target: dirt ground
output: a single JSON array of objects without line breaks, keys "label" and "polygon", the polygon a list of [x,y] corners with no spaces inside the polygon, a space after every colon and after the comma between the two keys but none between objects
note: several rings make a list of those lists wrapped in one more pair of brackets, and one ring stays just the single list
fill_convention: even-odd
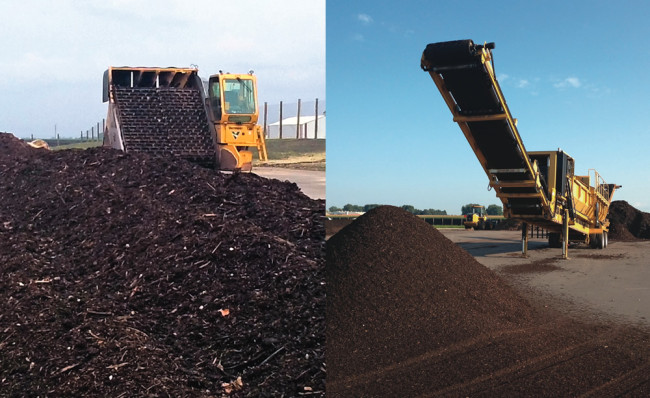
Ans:
[{"label": "dirt ground", "polygon": [[276,167],[303,170],[321,171],[324,172],[326,168],[326,162],[325,153],[318,153],[316,154],[312,154],[299,156],[295,156],[285,159],[278,159],[258,162],[254,165],[254,169],[257,167]]},{"label": "dirt ground", "polygon": [[553,300],[564,310],[577,313],[587,310],[596,317],[617,319],[629,323],[650,326],[650,269],[648,265],[647,254],[650,250],[650,241],[645,240],[629,241],[610,241],[608,247],[603,250],[592,249],[585,245],[576,245],[569,248],[569,260],[561,259],[561,249],[548,248],[547,239],[535,238],[529,240],[529,250],[527,259],[521,256],[521,233],[517,231],[483,231],[449,230],[440,230],[445,236],[472,254],[479,262],[503,276],[525,291],[529,289],[545,300]]}]

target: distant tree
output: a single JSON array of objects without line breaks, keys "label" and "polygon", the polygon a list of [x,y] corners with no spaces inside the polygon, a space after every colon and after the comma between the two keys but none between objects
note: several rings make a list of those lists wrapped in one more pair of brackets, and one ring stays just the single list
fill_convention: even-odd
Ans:
[{"label": "distant tree", "polygon": [[487,207],[486,212],[489,215],[503,215],[503,211],[502,207],[495,204],[492,204]]},{"label": "distant tree", "polygon": [[417,209],[413,208],[415,207],[411,205],[404,205],[400,207],[402,208],[402,209],[413,214],[416,214]]},{"label": "distant tree", "polygon": [[461,211],[461,215],[464,215],[472,212],[472,208],[473,206],[477,206],[479,205],[475,203],[471,203],[463,206],[462,205]]},{"label": "distant tree", "polygon": [[343,206],[343,210],[345,211],[352,212],[363,212],[363,208],[362,206],[350,204],[347,204]]},{"label": "distant tree", "polygon": [[334,213],[334,212],[338,212],[342,211],[342,209],[336,206],[332,206],[329,208],[329,212]]},{"label": "distant tree", "polygon": [[447,214],[446,210],[430,209],[425,209],[418,212],[418,215],[447,215]]},{"label": "distant tree", "polygon": [[367,204],[363,206],[363,211],[366,212],[367,212],[377,207],[382,206],[379,204]]}]

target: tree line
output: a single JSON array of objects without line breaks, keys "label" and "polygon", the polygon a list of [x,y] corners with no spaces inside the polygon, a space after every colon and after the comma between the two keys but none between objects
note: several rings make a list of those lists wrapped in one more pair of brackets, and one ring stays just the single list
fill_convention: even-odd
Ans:
[{"label": "tree line", "polygon": [[[328,209],[330,213],[341,212],[367,212],[376,207],[381,206],[380,204],[370,204],[362,205],[346,204],[341,208],[336,206],[332,206]],[[411,205],[402,205],[402,209],[415,215],[448,215],[446,210],[431,209],[418,209]],[[485,211],[489,215],[503,215],[503,211],[502,207],[492,203],[491,205],[487,206]],[[474,203],[469,203],[461,207],[461,214],[463,215],[472,212],[472,206],[479,206]]]},{"label": "tree line", "polygon": [[[332,213],[345,211],[346,212],[367,212],[376,207],[381,206],[380,204],[367,204],[362,206],[358,205],[351,204],[347,204],[340,208],[336,206],[331,206],[328,211]],[[447,212],[445,210],[431,209],[417,209],[411,205],[404,205],[400,208],[415,215],[447,215]]]}]

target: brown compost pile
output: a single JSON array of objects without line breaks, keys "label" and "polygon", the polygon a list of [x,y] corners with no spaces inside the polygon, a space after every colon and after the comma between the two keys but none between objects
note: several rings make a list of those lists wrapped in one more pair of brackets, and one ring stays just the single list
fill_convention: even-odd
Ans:
[{"label": "brown compost pile", "polygon": [[635,208],[625,201],[614,201],[610,204],[608,218],[610,222],[609,238],[616,240],[626,241],[640,239],[650,239],[650,213],[643,212]]},{"label": "brown compost pile", "polygon": [[196,396],[273,397],[324,394],[325,370],[324,202],[307,198],[294,184],[243,173],[223,174],[176,159],[157,158],[100,148],[51,152],[32,149],[10,134],[0,133],[0,324],[0,396]]},{"label": "brown compost pile", "polygon": [[615,324],[594,324],[569,318],[563,315],[541,311],[523,298],[501,278],[422,220],[396,207],[381,206],[363,215],[328,240],[326,259],[327,305],[327,397],[419,396],[423,397],[568,396],[647,396],[650,392],[649,336],[646,332]]}]

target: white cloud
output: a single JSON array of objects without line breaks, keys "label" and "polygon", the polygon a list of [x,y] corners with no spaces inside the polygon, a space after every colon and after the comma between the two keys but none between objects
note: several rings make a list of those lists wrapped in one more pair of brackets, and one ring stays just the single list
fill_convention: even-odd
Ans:
[{"label": "white cloud", "polygon": [[566,88],[568,87],[579,88],[583,85],[582,84],[579,78],[575,77],[568,77],[563,80],[554,84],[554,87],[559,88]]},{"label": "white cloud", "polygon": [[[12,93],[11,102],[3,101],[0,116],[0,128],[9,131],[44,131],[39,124],[53,125],[44,114],[34,119],[33,109],[50,109],[61,127],[64,120],[69,125],[85,129],[86,119],[95,120],[105,115],[105,105],[101,104],[102,74],[110,66],[166,66],[186,67],[196,63],[203,78],[218,71],[243,72],[253,69],[258,77],[260,100],[273,102],[317,97],[325,101],[325,1],[279,0],[274,2],[238,1],[236,11],[222,12],[212,0],[196,0],[190,3],[185,0],[59,0],[55,2],[43,0],[0,1],[0,35],[3,41],[0,56],[0,93]],[[34,96],[34,89],[39,89],[39,96]]]},{"label": "white cloud", "polygon": [[510,76],[506,74],[499,74],[497,78],[497,79],[499,82],[503,82],[507,80]]},{"label": "white cloud", "polygon": [[357,33],[352,36],[353,40],[361,42],[365,41],[365,37],[361,34]]},{"label": "white cloud", "polygon": [[526,88],[530,86],[530,82],[526,79],[519,79],[519,81],[517,83],[517,87],[520,88]]},{"label": "white cloud", "polygon": [[369,24],[373,22],[373,18],[367,14],[361,13],[362,14],[358,14],[357,19],[363,23],[364,24]]}]

